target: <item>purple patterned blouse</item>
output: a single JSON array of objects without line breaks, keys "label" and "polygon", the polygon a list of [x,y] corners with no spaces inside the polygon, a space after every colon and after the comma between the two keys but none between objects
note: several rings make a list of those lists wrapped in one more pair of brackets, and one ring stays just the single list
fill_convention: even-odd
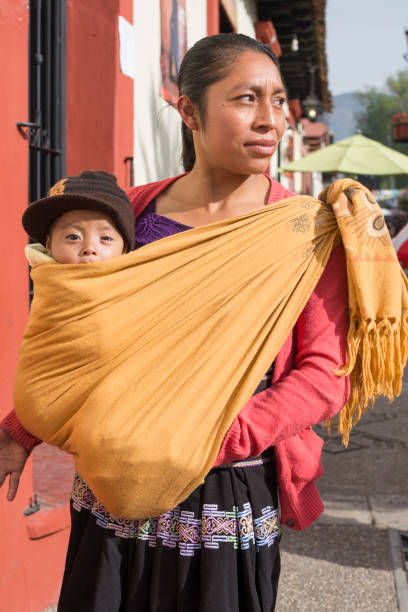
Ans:
[{"label": "purple patterned blouse", "polygon": [[136,248],[160,239],[192,228],[169,218],[156,213],[156,202],[154,198],[142,212],[136,220],[135,225],[135,230]]}]

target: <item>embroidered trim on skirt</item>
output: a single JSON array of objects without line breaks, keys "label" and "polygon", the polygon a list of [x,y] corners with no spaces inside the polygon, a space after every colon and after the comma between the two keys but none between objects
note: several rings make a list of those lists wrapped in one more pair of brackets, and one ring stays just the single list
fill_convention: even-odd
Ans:
[{"label": "embroidered trim on skirt", "polygon": [[58,612],[206,612],[270,612],[274,610],[280,569],[279,547],[280,529],[275,464],[273,449],[269,449],[262,457],[220,466],[210,471],[204,482],[179,506],[159,517],[142,520],[121,520],[108,513],[95,497],[80,476],[76,474],[71,501],[72,527]]}]

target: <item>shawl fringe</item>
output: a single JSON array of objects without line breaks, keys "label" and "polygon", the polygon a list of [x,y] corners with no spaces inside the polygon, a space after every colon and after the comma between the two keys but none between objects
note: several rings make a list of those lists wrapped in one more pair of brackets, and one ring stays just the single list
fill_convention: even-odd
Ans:
[{"label": "shawl fringe", "polygon": [[[401,322],[391,318],[361,320],[358,309],[350,314],[350,325],[348,335],[348,360],[342,369],[333,371],[338,376],[351,376],[351,393],[348,401],[339,414],[338,423],[338,431],[342,436],[342,442],[347,448],[349,440],[349,435],[352,428],[366,412],[368,406],[372,406],[377,397],[384,394],[390,402],[401,393],[402,385],[403,369],[408,356],[408,316],[404,317]],[[334,419],[329,419],[326,423],[330,431]]]}]

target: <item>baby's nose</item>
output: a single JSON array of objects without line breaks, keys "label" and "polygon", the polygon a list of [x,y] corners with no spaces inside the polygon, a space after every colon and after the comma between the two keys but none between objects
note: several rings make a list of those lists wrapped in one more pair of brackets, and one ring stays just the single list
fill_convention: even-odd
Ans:
[{"label": "baby's nose", "polygon": [[95,255],[96,253],[96,249],[93,243],[91,242],[89,242],[85,244],[83,248],[83,254],[86,255]]}]

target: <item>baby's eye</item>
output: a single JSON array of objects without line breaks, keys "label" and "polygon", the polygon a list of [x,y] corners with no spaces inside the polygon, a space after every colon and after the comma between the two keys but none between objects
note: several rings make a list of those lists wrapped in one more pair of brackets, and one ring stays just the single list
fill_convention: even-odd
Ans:
[{"label": "baby's eye", "polygon": [[101,239],[106,242],[114,241],[113,240],[113,238],[109,236],[102,236]]},{"label": "baby's eye", "polygon": [[78,235],[74,234],[70,234],[66,236],[67,239],[75,241],[80,239],[80,237]]}]

